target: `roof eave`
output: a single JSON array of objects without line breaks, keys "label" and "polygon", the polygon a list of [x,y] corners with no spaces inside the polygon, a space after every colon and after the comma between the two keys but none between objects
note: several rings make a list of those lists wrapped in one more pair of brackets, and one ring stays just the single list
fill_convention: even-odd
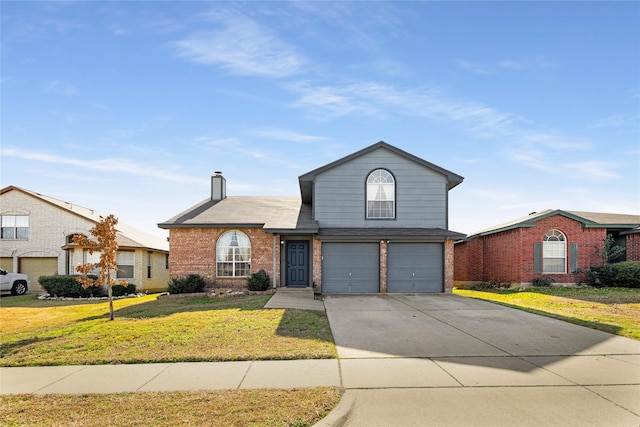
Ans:
[{"label": "roof eave", "polygon": [[262,228],[264,225],[264,223],[159,223],[157,227],[164,229],[187,228]]}]

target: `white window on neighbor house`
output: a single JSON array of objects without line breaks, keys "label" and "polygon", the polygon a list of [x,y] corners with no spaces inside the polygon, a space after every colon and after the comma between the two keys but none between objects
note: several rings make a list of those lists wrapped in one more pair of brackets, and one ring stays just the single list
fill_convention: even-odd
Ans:
[{"label": "white window on neighbor house", "polygon": [[29,223],[29,216],[25,215],[0,215],[0,238],[4,240],[24,240],[28,239]]},{"label": "white window on neighbor house", "polygon": [[368,175],[366,187],[367,209],[367,219],[391,219],[395,218],[395,179],[391,173],[383,169],[377,169]]},{"label": "white window on neighbor house", "polygon": [[566,273],[566,264],[567,248],[565,235],[561,232],[555,229],[547,232],[544,237],[543,244],[543,273],[548,274],[562,274]]},{"label": "white window on neighbor house", "polygon": [[[100,264],[100,258],[101,252],[95,251],[92,253],[85,249],[83,253],[83,264],[91,263],[94,264]],[[101,269],[97,266],[91,270],[90,274],[99,275]],[[74,268],[73,274],[79,274]]]},{"label": "white window on neighbor house", "polygon": [[223,278],[226,277],[249,277],[251,270],[251,244],[249,239],[242,231],[233,230],[226,232],[219,237],[216,246],[216,251],[217,277]]},{"label": "white window on neighbor house", "polygon": [[116,276],[119,279],[130,279],[134,278],[134,252],[130,251],[124,251],[122,252],[118,252],[116,256],[117,259],[118,269]]}]

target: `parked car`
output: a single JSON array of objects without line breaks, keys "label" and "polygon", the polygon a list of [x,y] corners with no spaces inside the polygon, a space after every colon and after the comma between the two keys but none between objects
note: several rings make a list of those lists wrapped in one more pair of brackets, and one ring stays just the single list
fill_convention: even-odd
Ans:
[{"label": "parked car", "polygon": [[14,295],[24,295],[28,290],[30,286],[30,282],[27,275],[19,273],[10,273],[3,269],[0,269],[0,291],[10,291]]}]

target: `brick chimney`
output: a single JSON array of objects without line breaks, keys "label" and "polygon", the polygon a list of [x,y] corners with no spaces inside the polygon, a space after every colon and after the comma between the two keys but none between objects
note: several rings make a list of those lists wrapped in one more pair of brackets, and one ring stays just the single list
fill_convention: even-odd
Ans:
[{"label": "brick chimney", "polygon": [[211,201],[218,201],[222,200],[226,198],[226,179],[222,176],[222,172],[216,171],[214,176],[211,177]]}]

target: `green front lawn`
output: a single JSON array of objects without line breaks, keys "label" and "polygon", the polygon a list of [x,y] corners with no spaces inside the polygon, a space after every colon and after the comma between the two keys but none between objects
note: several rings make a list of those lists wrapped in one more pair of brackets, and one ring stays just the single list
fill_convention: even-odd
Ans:
[{"label": "green front lawn", "polygon": [[240,427],[259,426],[305,427],[313,425],[329,413],[340,400],[341,391],[330,388],[294,390],[246,390],[207,392],[133,393],[97,395],[46,395],[42,396],[26,395],[2,396],[0,416],[2,426],[76,426],[91,427],[114,426],[155,426],[159,427],[188,426]]},{"label": "green front lawn", "polygon": [[548,316],[611,333],[635,339],[640,341],[640,289],[628,288],[602,288],[580,287],[576,288],[554,287],[539,287],[522,291],[516,290],[477,290],[455,289],[454,294],[490,301],[531,312]]},{"label": "green front lawn", "polygon": [[337,357],[326,313],[320,312],[286,309],[262,309],[271,296],[248,296],[219,299],[203,297],[171,298],[156,299],[153,295],[114,301],[115,321],[108,321],[108,306],[107,302],[39,301],[33,296],[2,298],[0,309],[2,324],[0,332],[0,366],[29,366],[75,364],[141,363],[192,361],[219,361],[331,358]]}]

